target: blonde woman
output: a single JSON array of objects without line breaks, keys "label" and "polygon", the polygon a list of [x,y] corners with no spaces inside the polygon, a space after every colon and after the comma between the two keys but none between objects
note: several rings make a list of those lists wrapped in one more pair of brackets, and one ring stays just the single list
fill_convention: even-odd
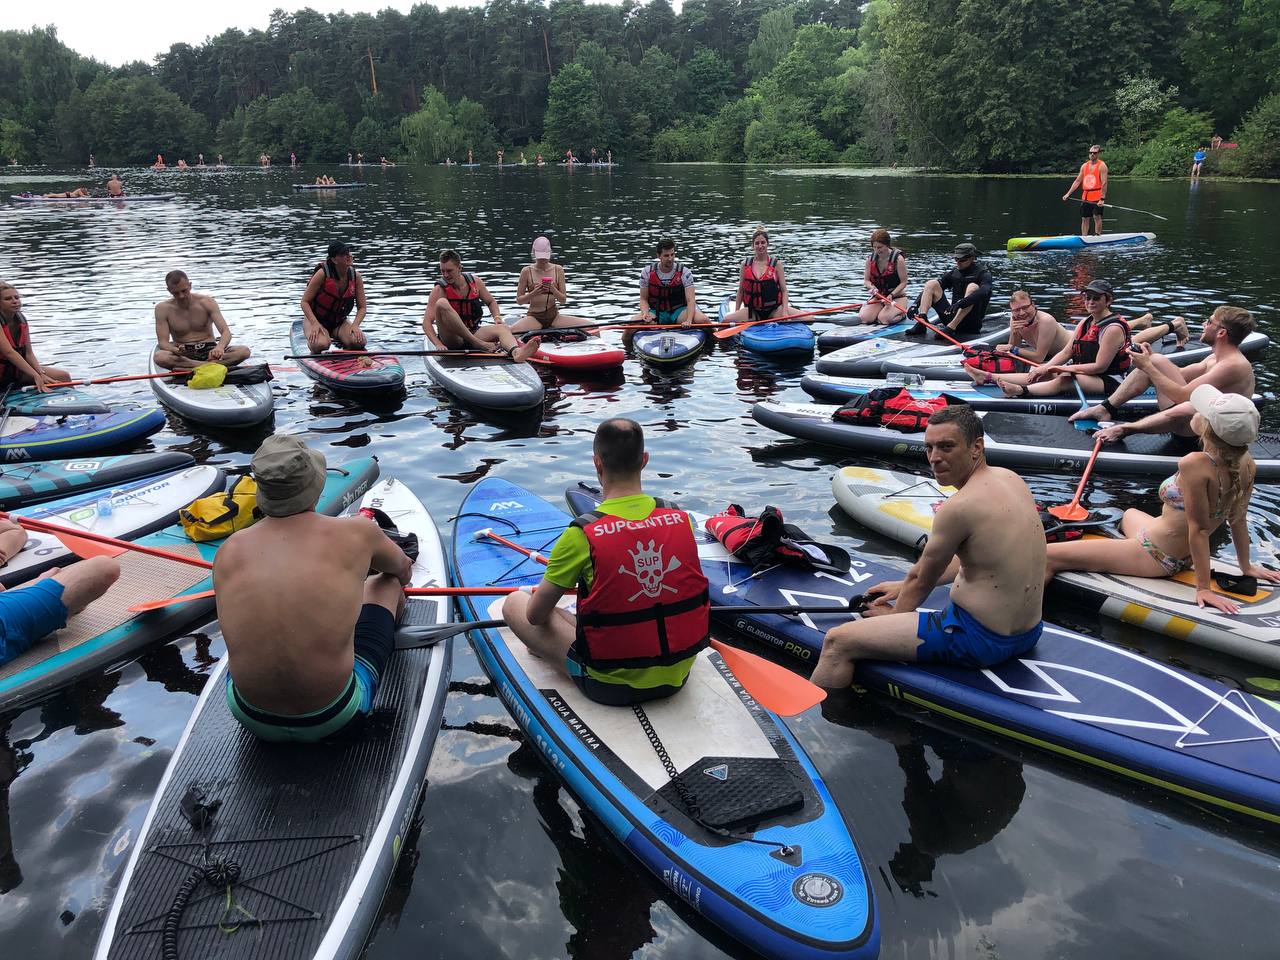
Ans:
[{"label": "blonde woman", "polygon": [[1133,508],[1126,511],[1120,524],[1125,539],[1089,539],[1047,544],[1047,578],[1064,571],[1081,570],[1144,577],[1169,577],[1189,569],[1194,570],[1197,606],[1212,607],[1229,614],[1239,612],[1236,603],[1212,591],[1210,537],[1224,523],[1228,524],[1242,574],[1280,583],[1280,573],[1251,563],[1246,512],[1254,487],[1255,463],[1247,447],[1258,438],[1259,414],[1249,398],[1202,384],[1191,393],[1191,403],[1196,412],[1190,424],[1200,439],[1202,450],[1182,456],[1176,473],[1162,482],[1157,493],[1163,505],[1158,517]]},{"label": "blonde woman", "polygon": [[560,306],[567,302],[565,271],[561,265],[552,262],[552,249],[548,237],[540,236],[533,241],[531,253],[533,263],[523,268],[519,276],[516,299],[518,304],[526,307],[527,314],[512,325],[511,330],[516,333],[539,329],[575,327],[587,324],[586,320],[560,312]]}]

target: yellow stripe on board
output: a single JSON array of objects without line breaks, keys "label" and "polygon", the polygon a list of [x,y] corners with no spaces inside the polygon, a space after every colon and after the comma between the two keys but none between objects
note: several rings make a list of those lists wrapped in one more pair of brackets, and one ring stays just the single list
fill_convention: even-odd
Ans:
[{"label": "yellow stripe on board", "polygon": [[1041,748],[1130,778],[1151,785],[1223,808],[1280,824],[1280,814],[1266,811],[1220,797],[1183,785],[1164,780],[1038,737],[993,723],[932,702],[914,694],[908,693],[900,698],[924,708],[994,733],[1027,743]]}]

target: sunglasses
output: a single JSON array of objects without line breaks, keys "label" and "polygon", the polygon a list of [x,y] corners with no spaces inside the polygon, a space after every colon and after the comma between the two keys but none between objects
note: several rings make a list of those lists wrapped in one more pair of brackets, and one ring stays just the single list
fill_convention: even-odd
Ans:
[{"label": "sunglasses", "polygon": [[1082,295],[1084,300],[1088,301],[1105,299],[1105,295],[1100,293],[1092,292],[1084,292]]}]

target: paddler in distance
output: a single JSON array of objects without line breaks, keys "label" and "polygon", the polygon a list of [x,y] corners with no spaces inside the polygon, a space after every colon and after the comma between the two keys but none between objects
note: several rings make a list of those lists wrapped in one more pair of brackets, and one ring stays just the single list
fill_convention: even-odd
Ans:
[{"label": "paddler in distance", "polygon": [[[518,638],[535,654],[571,678],[586,696],[599,703],[622,706],[670,696],[683,688],[697,654],[709,641],[709,585],[701,570],[692,523],[688,514],[642,492],[641,474],[649,459],[640,425],[631,419],[617,418],[600,423],[593,442],[593,463],[605,497],[596,509],[575,519],[555,543],[543,579],[534,592],[513,592],[504,602],[501,614]],[[566,590],[578,587],[577,616],[556,606]]]},{"label": "paddler in distance", "polygon": [[1159,411],[1131,423],[1114,423],[1098,432],[1106,442],[1114,441],[1133,433],[1171,433],[1193,441],[1196,435],[1191,425],[1194,409],[1190,401],[1192,393],[1205,383],[1223,392],[1252,397],[1256,386],[1253,365],[1238,347],[1254,328],[1253,316],[1242,308],[1225,305],[1217,308],[1205,323],[1199,341],[1211,345],[1212,355],[1197,363],[1178,368],[1168,357],[1154,353],[1145,345],[1132,354],[1133,369],[1125,379],[1101,404],[1072,414],[1069,419],[1114,419],[1124,403],[1151,387],[1155,387]]},{"label": "paddler in distance", "polygon": [[[325,261],[314,269],[301,300],[305,335],[312,353],[325,352],[335,341],[344,349],[359,350],[365,348],[366,338],[360,327],[366,313],[365,289],[361,275],[354,267],[351,249],[345,242],[335,241],[330,243]],[[356,312],[355,319],[347,320],[354,306]]]},{"label": "paddler in distance", "polygon": [[375,523],[362,516],[335,518],[318,514],[313,510],[325,486],[326,458],[294,437],[277,434],[268,437],[253,455],[252,466],[262,520],[231,535],[216,553],[213,572],[220,621],[230,662],[225,694],[230,712],[252,735],[271,741],[314,742],[335,734],[358,716],[368,714],[393,647],[396,624],[403,612],[405,586],[411,582],[412,560]]},{"label": "paddler in distance", "polygon": [[154,308],[155,328],[157,343],[154,353],[155,365],[168,369],[192,369],[205,363],[219,363],[228,367],[236,366],[248,358],[252,352],[246,346],[231,346],[232,333],[215,299],[210,295],[193,293],[189,278],[183,270],[171,270],[164,279],[170,298],[159,303]]},{"label": "paddler in distance", "polygon": [[1100,159],[1101,148],[1097,143],[1089,147],[1087,161],[1082,164],[1076,177],[1062,199],[1066,203],[1077,188],[1081,188],[1081,221],[1080,236],[1089,236],[1091,219],[1094,234],[1102,235],[1103,212],[1108,186],[1108,169],[1106,163]]},{"label": "paddler in distance", "polygon": [[791,311],[784,267],[780,257],[769,255],[769,236],[762,225],[752,233],[752,254],[743,261],[739,269],[739,280],[734,309],[722,318],[722,322],[731,324],[768,319],[775,316],[787,316]]},{"label": "paddler in distance", "polygon": [[[440,278],[433,287],[422,320],[422,330],[433,346],[442,350],[475,350],[481,352],[504,352],[514,361],[520,362],[535,354],[541,342],[539,337],[533,337],[523,344],[519,344],[508,325],[503,322],[500,307],[481,279],[473,274],[464,272],[459,254],[451,248],[441,252],[439,262]],[[489,309],[494,323],[482,324],[484,307]]]},{"label": "paddler in distance", "polygon": [[[1045,536],[1038,509],[1028,488],[1016,473],[986,464],[982,422],[966,404],[946,407],[932,414],[924,435],[925,454],[939,484],[954,486],[959,491],[936,508],[931,533],[921,555],[904,580],[877,584],[866,592],[874,599],[862,618],[828,630],[811,681],[830,690],[850,686],[858,659],[885,659],[979,669],[1022,655],[1036,646],[1042,630],[1042,604],[1045,561]],[[937,584],[953,583],[949,604],[939,612],[917,611]]]},{"label": "paddler in distance", "polygon": [[675,241],[669,238],[658,240],[655,250],[657,260],[641,269],[639,290],[639,310],[632,320],[633,323],[655,323],[661,325],[677,324],[686,327],[694,323],[708,323],[706,316],[697,308],[693,272],[677,260]]},{"label": "paddler in distance", "polygon": [[[980,333],[991,299],[993,279],[989,270],[977,260],[978,250],[972,243],[964,242],[953,249],[954,268],[938,278],[927,281],[915,303],[907,312],[908,319],[924,319],[931,307],[937,312],[939,322],[952,336],[971,337]],[[918,322],[911,330],[907,331],[907,336],[923,336],[928,330]],[[948,293],[956,300],[948,301]]]},{"label": "paddler in distance", "polygon": [[4,333],[0,338],[0,393],[32,384],[39,393],[48,392],[52,383],[71,380],[69,372],[59,368],[42,365],[36,356],[27,320],[22,310],[22,300],[16,288],[7,283],[0,282],[0,329]]}]

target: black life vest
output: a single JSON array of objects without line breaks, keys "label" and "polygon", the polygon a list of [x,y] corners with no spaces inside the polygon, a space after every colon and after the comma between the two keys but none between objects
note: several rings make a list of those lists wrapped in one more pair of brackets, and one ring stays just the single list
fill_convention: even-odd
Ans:
[{"label": "black life vest", "polygon": [[881,269],[874,253],[869,256],[867,262],[867,270],[870,281],[878,292],[887,297],[891,297],[893,291],[900,283],[897,269],[898,261],[903,254],[896,248],[890,248],[890,254],[887,266]]},{"label": "black life vest", "polygon": [[744,304],[756,315],[764,316],[776,309],[781,302],[780,289],[776,271],[777,257],[768,257],[766,270],[763,277],[757,278],[754,271],[754,257],[749,257],[744,262],[741,274],[740,289]]},{"label": "black life vest", "polygon": [[865,426],[882,426],[908,433],[920,432],[926,428],[932,413],[957,401],[944,395],[928,398],[916,398],[904,387],[884,387],[874,389],[849,401],[836,410],[833,416],[834,420]]},{"label": "black life vest", "polygon": [[[16,339],[10,322],[0,321],[0,326],[3,330],[4,335],[13,349],[25,359],[29,357],[29,330],[28,323],[23,313],[19,311],[14,318],[17,324]],[[17,381],[21,375],[18,367],[0,356],[0,384],[9,384]]]},{"label": "black life vest", "polygon": [[451,307],[455,310],[471,332],[476,332],[483,317],[482,304],[478,290],[478,285],[474,274],[462,273],[467,288],[460,293],[450,284],[438,279],[436,285],[441,287]]},{"label": "black life vest", "polygon": [[633,521],[596,511],[586,512],[571,522],[586,535],[593,571],[592,584],[579,586],[575,655],[583,663],[598,669],[637,668],[678,663],[697,653],[709,642],[709,605],[708,581],[701,571],[695,539],[687,513],[657,499],[653,512],[645,520]]},{"label": "black life vest", "polygon": [[1130,327],[1124,318],[1114,313],[1095,323],[1091,317],[1084,320],[1077,329],[1071,348],[1071,363],[1075,365],[1096,362],[1099,350],[1100,338],[1106,327],[1116,324],[1120,325],[1124,335],[1124,342],[1106,370],[1102,371],[1102,375],[1114,375],[1127,373],[1132,365],[1131,349],[1132,339]]},{"label": "black life vest", "polygon": [[676,261],[673,275],[669,281],[663,281],[658,274],[659,262],[655,261],[650,268],[648,280],[648,301],[650,309],[661,312],[672,312],[687,305],[685,287],[683,281],[683,268],[679,261]]},{"label": "black life vest", "polygon": [[312,300],[312,311],[317,321],[327,328],[332,330],[345,321],[356,303],[356,282],[358,274],[354,267],[349,269],[345,286],[340,289],[335,269],[331,261],[327,260],[315,268],[324,272],[324,280],[320,289]]},{"label": "black life vest", "polygon": [[832,545],[819,543],[795,525],[785,523],[781,512],[774,506],[766,506],[758,517],[747,517],[741,506],[731,503],[727,509],[707,519],[703,526],[735,556],[751,564],[754,569],[785,563],[835,574],[847,573],[852,565],[848,552]]}]

